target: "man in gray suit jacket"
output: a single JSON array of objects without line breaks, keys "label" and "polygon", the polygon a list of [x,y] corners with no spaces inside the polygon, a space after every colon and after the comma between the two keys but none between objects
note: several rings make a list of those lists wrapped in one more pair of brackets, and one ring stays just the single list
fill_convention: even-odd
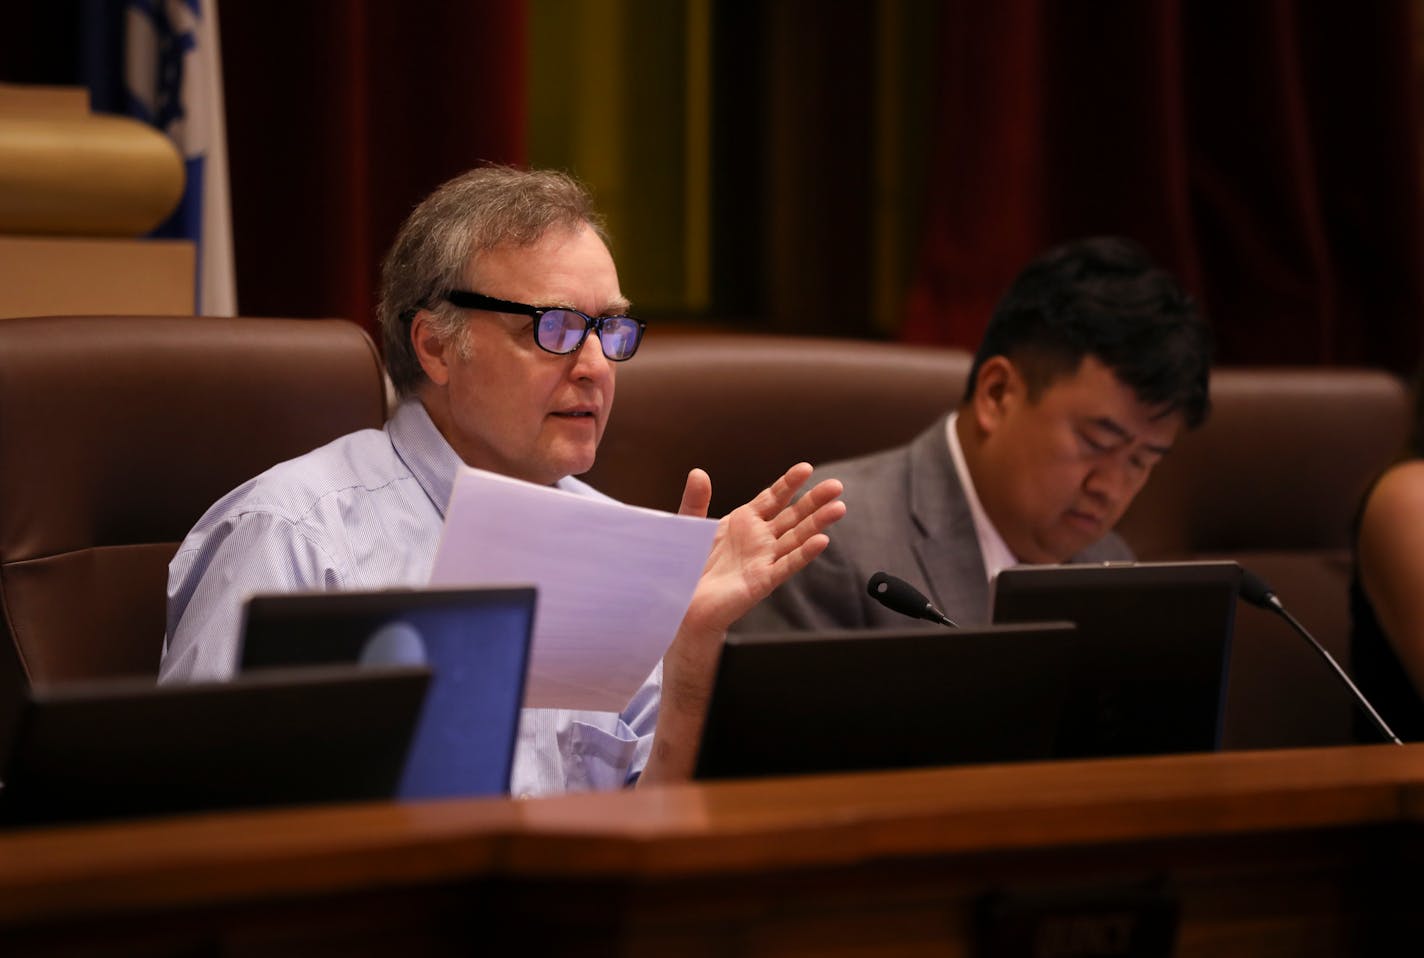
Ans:
[{"label": "man in gray suit jacket", "polygon": [[1028,265],[1000,301],[973,363],[961,405],[905,446],[818,468],[812,479],[840,478],[848,511],[825,554],[737,623],[736,631],[907,626],[912,621],[883,607],[866,593],[866,582],[879,569],[900,576],[925,593],[948,617],[965,626],[989,622],[989,584],[1000,569],[1014,564],[1128,560],[1133,553],[1111,530],[1182,430],[1195,428],[1207,417],[1211,337],[1208,327],[1175,281],[1130,240],[1102,236],[1057,247]]}]

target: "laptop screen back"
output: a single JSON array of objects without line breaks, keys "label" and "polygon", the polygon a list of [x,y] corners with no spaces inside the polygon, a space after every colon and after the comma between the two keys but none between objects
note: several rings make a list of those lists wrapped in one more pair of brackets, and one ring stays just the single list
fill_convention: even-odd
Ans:
[{"label": "laptop screen back", "polygon": [[33,689],[20,704],[1,739],[0,821],[12,825],[123,818],[222,809],[391,798],[395,791],[429,679],[429,670],[417,667],[356,668],[349,666],[263,671],[228,682],[156,685],[152,678],[118,678],[67,683]]},{"label": "laptop screen back", "polygon": [[999,573],[993,587],[993,620],[1004,623],[1054,618],[1077,623],[1082,653],[1074,661],[1058,752],[1067,757],[1158,754],[1215,750],[1220,744],[1231,642],[1241,571],[1234,562],[1186,562],[1178,563],[1123,563],[1010,567]]},{"label": "laptop screen back", "polygon": [[278,666],[341,662],[428,665],[433,676],[397,792],[402,799],[507,795],[521,708],[535,605],[535,589],[528,587],[402,591],[310,593],[254,596],[247,605],[240,665],[243,671]]},{"label": "laptop screen back", "polygon": [[1037,623],[1024,625],[935,630],[919,628],[729,636],[722,651],[695,771],[699,779],[846,771],[1050,758],[1063,698],[1062,676],[1074,660],[1074,627],[1065,623]]}]

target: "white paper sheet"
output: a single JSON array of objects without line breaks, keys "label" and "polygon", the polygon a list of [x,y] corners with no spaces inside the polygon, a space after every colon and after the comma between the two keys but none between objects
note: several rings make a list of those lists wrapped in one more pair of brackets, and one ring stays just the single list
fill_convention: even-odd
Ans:
[{"label": "white paper sheet", "polygon": [[706,561],[717,526],[716,520],[680,516],[567,492],[466,467],[457,475],[432,573],[431,586],[462,586],[507,583],[534,583],[538,596],[525,707],[621,711],[653,670],[675,635]]}]

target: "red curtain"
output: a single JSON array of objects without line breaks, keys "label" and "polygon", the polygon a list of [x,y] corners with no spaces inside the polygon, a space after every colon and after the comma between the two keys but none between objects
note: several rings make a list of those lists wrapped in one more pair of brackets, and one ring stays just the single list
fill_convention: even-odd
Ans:
[{"label": "red curtain", "polygon": [[441,0],[349,0],[339,3],[293,3],[288,0],[240,0],[220,7],[239,306],[244,315],[345,316],[372,328],[380,260],[411,207],[442,181],[485,160],[518,164],[525,161],[525,75],[527,26],[525,0],[483,0],[479,3],[452,3]]},{"label": "red curtain", "polygon": [[1223,3],[1123,0],[1085,4],[1037,0],[951,0],[944,5],[940,112],[927,218],[903,336],[909,340],[975,346],[996,300],[1021,265],[1045,247],[1082,234],[1123,233],[1141,241],[1200,298],[1218,336],[1218,359],[1231,363],[1368,363],[1409,371],[1419,359],[1421,324],[1420,164],[1412,3],[1402,0],[1373,4]]}]

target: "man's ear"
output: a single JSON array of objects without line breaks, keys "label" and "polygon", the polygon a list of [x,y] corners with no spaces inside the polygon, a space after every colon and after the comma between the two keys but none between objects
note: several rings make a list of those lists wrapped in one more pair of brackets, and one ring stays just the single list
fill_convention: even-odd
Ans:
[{"label": "man's ear", "polygon": [[996,355],[985,360],[979,368],[971,401],[975,421],[983,432],[991,433],[1003,419],[1014,404],[1024,399],[1024,383],[1012,362],[1006,356]]},{"label": "man's ear", "polygon": [[449,369],[448,356],[452,346],[435,333],[431,314],[426,310],[420,309],[410,323],[410,334],[413,350],[427,378],[436,385],[443,386],[447,384],[449,379]]}]

